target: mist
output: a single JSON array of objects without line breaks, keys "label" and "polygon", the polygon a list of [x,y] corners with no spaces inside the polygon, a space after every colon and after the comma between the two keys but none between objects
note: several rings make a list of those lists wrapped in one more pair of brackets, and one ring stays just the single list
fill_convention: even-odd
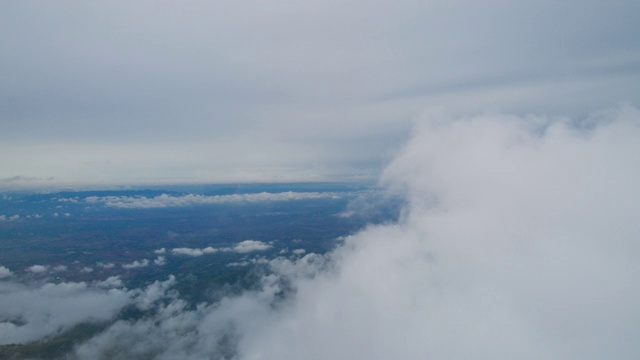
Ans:
[{"label": "mist", "polygon": [[344,244],[328,255],[308,254],[296,260],[282,258],[257,260],[268,268],[258,289],[224,297],[218,302],[190,305],[173,290],[174,278],[128,297],[132,305],[155,311],[140,320],[119,320],[75,350],[76,358],[239,359],[465,359],[474,358],[517,359],[633,359],[640,350],[637,339],[640,334],[640,290],[636,282],[640,271],[640,226],[636,216],[640,213],[640,168],[636,165],[640,154],[640,111],[630,105],[593,114],[581,119],[556,117],[491,114],[454,118],[435,112],[426,114],[417,122],[410,140],[387,167],[381,181],[389,193],[405,197],[406,207],[399,222],[368,227],[344,240]]}]

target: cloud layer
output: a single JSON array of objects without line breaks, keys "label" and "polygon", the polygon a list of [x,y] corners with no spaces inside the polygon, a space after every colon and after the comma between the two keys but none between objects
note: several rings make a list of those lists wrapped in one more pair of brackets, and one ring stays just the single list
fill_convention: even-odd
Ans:
[{"label": "cloud layer", "polygon": [[78,3],[66,0],[44,3],[27,1],[0,1],[0,46],[14,51],[0,59],[3,80],[0,87],[0,187],[159,182],[315,181],[342,179],[374,180],[410,132],[412,121],[421,110],[435,106],[464,114],[487,110],[523,114],[542,111],[578,116],[625,101],[640,103],[640,45],[637,1],[577,1],[525,0],[516,2],[463,0],[458,1],[330,0],[316,3],[282,0],[276,4],[253,0],[229,3],[192,0],[188,4],[145,0]]},{"label": "cloud layer", "polygon": [[111,207],[133,209],[165,208],[168,207],[183,207],[197,205],[222,204],[236,202],[246,202],[251,203],[256,202],[301,200],[325,198],[338,198],[340,194],[327,192],[290,192],[272,193],[263,192],[252,194],[214,195],[210,196],[189,194],[182,196],[173,196],[164,194],[151,198],[140,196],[109,196],[101,197],[93,196],[85,198],[85,202],[90,204],[101,203]]},{"label": "cloud layer", "polygon": [[[411,140],[385,171],[383,181],[389,190],[407,198],[407,209],[398,223],[373,226],[345,239],[345,244],[326,256],[308,254],[296,260],[281,258],[261,261],[269,267],[258,290],[224,298],[220,302],[190,306],[171,290],[176,278],[152,284],[128,297],[140,309],[155,309],[139,321],[116,321],[103,332],[75,350],[81,360],[110,355],[125,358],[152,356],[162,359],[238,358],[243,359],[467,359],[471,358],[526,359],[556,358],[565,359],[634,359],[640,350],[636,340],[640,321],[640,290],[636,284],[640,268],[640,226],[636,218],[640,211],[640,166],[640,111],[629,106],[576,119],[535,116],[522,117],[496,114],[454,118],[432,113],[420,121]],[[67,289],[63,284],[32,291]],[[23,314],[25,309],[11,310],[12,316]],[[118,284],[117,278],[106,282]]]},{"label": "cloud layer", "polygon": [[219,252],[226,252],[245,253],[263,251],[270,249],[272,246],[271,244],[256,240],[245,240],[232,247],[217,248],[209,247],[200,249],[198,248],[187,248],[183,247],[179,248],[175,248],[171,250],[172,254],[177,255],[185,255],[194,257],[201,256],[205,254],[211,254]]}]

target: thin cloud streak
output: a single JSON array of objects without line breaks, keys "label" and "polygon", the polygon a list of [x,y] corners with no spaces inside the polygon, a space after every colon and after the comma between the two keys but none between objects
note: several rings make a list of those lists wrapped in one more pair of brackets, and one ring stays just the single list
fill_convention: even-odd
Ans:
[{"label": "thin cloud streak", "polygon": [[163,194],[152,198],[148,198],[143,196],[106,196],[104,197],[92,196],[85,198],[84,201],[89,204],[102,204],[111,207],[130,209],[142,209],[176,207],[183,207],[197,205],[205,205],[231,203],[240,203],[244,202],[249,203],[275,201],[287,201],[304,200],[326,198],[339,198],[342,194],[327,192],[290,192],[272,193],[264,192],[253,194],[214,195],[210,196],[191,194],[180,196],[174,196]]}]

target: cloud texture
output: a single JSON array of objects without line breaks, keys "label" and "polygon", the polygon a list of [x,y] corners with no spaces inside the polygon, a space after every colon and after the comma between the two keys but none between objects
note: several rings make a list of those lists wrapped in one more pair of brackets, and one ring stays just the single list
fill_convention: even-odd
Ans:
[{"label": "cloud texture", "polygon": [[173,196],[164,194],[151,198],[140,196],[109,196],[101,197],[93,196],[85,198],[85,202],[90,204],[103,203],[107,206],[119,208],[134,209],[164,208],[169,207],[183,207],[197,205],[222,204],[224,203],[245,202],[287,201],[326,198],[336,198],[341,195],[329,192],[290,192],[272,193],[263,192],[252,194],[244,194],[214,195],[210,196],[190,194],[182,196]]},{"label": "cloud texture", "polygon": [[370,227],[346,239],[344,244],[327,256],[309,254],[297,260],[278,258],[267,261],[270,271],[262,279],[261,289],[222,299],[219,303],[190,306],[171,291],[175,278],[150,285],[134,300],[138,307],[157,309],[150,315],[137,321],[118,321],[102,333],[76,349],[78,358],[91,359],[109,355],[116,358],[154,356],[159,359],[237,358],[242,359],[513,359],[634,359],[640,351],[638,336],[640,289],[636,283],[640,270],[640,193],[637,186],[640,182],[640,111],[630,106],[577,119],[536,116],[482,115],[452,119],[437,113],[426,115],[416,127],[413,137],[384,173],[383,181],[389,190],[406,198],[407,209],[398,223]]},{"label": "cloud texture", "polygon": [[263,251],[270,249],[272,246],[271,244],[256,240],[244,240],[231,247],[218,248],[208,247],[200,249],[198,248],[187,248],[183,247],[179,248],[175,248],[171,250],[172,254],[177,255],[185,255],[195,257],[218,252],[228,252],[245,253]]},{"label": "cloud texture", "polygon": [[0,47],[10,50],[0,60],[0,187],[176,182],[305,181],[375,179],[409,133],[415,115],[426,107],[439,106],[461,114],[490,110],[521,114],[543,111],[578,116],[625,101],[640,102],[640,4],[635,0],[605,2],[598,0],[565,1],[539,0],[506,1],[376,0],[325,0],[311,3],[292,0],[225,2],[194,0],[187,3],[145,0],[100,2],[7,0],[0,2]]}]

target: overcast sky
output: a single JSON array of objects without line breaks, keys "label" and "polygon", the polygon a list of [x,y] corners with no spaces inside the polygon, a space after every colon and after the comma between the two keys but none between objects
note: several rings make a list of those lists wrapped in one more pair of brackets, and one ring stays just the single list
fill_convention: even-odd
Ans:
[{"label": "overcast sky", "polygon": [[577,118],[621,104],[640,105],[640,2],[634,1],[353,1],[349,0],[297,1],[0,1],[0,180],[5,187],[32,184],[120,184],[154,182],[339,180],[374,180],[408,138],[415,123],[435,108],[453,115],[487,113],[562,115]]}]

